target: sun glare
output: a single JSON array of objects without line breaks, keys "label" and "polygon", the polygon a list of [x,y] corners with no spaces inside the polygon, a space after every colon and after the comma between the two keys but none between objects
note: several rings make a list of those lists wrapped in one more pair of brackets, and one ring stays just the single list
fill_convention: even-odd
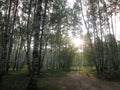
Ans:
[{"label": "sun glare", "polygon": [[73,45],[74,43],[75,47],[78,47],[84,44],[84,41],[83,40],[78,38],[74,38],[73,41]]},{"label": "sun glare", "polygon": [[68,6],[69,7],[71,7],[72,8],[74,4],[75,0],[67,0]]}]

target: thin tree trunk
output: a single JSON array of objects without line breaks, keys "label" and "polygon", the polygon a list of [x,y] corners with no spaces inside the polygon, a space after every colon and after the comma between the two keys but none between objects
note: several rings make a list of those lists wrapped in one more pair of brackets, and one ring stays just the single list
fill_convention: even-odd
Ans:
[{"label": "thin tree trunk", "polygon": [[26,56],[28,68],[28,72],[29,76],[31,73],[31,69],[30,60],[30,55],[29,57],[30,52],[31,38],[31,36],[29,32],[30,32],[29,24],[30,22],[30,16],[32,3],[32,0],[30,0],[29,6],[29,10],[27,24],[27,45]]},{"label": "thin tree trunk", "polygon": [[39,57],[39,75],[40,73],[40,72],[43,60],[42,59],[42,46],[43,36],[44,32],[43,34],[44,28],[46,17],[46,12],[48,0],[45,0],[45,4],[44,8],[45,6],[43,17],[42,27],[40,40],[40,44]]},{"label": "thin tree trunk", "polygon": [[13,70],[11,71],[15,71],[17,62],[18,50],[17,48],[15,55],[14,62]]},{"label": "thin tree trunk", "polygon": [[[9,39],[8,43],[8,47],[7,60],[6,72],[10,71],[9,70],[9,65],[10,67],[9,63],[12,50],[13,45],[14,33],[14,27],[16,19],[17,10],[18,4],[18,0],[16,1],[16,5],[15,9],[13,22],[11,28],[9,26],[9,32],[10,36]],[[10,34],[10,33],[11,33],[12,34]]]},{"label": "thin tree trunk", "polygon": [[46,41],[45,44],[46,42],[44,52],[42,57],[40,58],[42,58],[40,64],[40,70],[43,66],[43,64],[45,56],[47,49],[47,45],[48,37]]},{"label": "thin tree trunk", "polygon": [[5,19],[5,29],[3,28],[1,36],[2,36],[1,41],[1,45],[2,51],[1,49],[0,63],[0,89],[2,90],[3,88],[2,89],[3,77],[4,76],[6,69],[6,67],[7,63],[6,65],[7,61],[7,57],[6,59],[7,51],[7,47],[9,34],[8,31],[9,23],[10,19],[9,21],[10,17],[11,6],[11,2],[12,4],[11,0],[10,0],[9,4],[9,8],[7,4],[8,12],[7,19]]}]

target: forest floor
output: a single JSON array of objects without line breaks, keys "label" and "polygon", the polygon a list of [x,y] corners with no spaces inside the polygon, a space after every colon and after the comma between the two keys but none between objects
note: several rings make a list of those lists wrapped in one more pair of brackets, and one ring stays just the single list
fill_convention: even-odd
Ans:
[{"label": "forest floor", "polygon": [[[60,77],[56,76],[57,77],[52,77],[51,74],[50,76],[48,72],[48,75],[46,77],[42,77],[42,82],[43,80],[45,84],[46,83],[50,85],[50,86],[57,87],[57,86],[60,87],[60,90],[120,90],[120,83],[111,81],[103,80],[92,77],[89,77],[85,75],[80,74],[80,72],[72,71],[70,72],[69,72],[64,76]],[[54,90],[56,90],[55,88]]]},{"label": "forest floor", "polygon": [[[96,78],[93,76],[89,76],[85,74],[83,74],[78,71],[73,71],[69,72],[45,72],[41,73],[40,77],[38,79],[38,85],[37,85],[39,90],[120,90],[120,81],[119,79],[116,83],[116,81],[110,81]],[[15,72],[10,72],[9,74],[5,75],[3,81],[3,85],[4,89],[2,90],[25,90],[29,82],[29,77],[25,75],[27,74],[24,72],[17,71]]]}]

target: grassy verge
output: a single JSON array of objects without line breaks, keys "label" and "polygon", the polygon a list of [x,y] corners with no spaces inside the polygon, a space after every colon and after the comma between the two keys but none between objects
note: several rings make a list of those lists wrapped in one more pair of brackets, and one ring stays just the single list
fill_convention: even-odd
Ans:
[{"label": "grassy verge", "polygon": [[61,90],[61,86],[57,85],[53,85],[50,83],[48,83],[43,80],[39,80],[37,84],[37,85],[39,89],[40,90]]},{"label": "grassy verge", "polygon": [[25,88],[26,88],[29,81],[29,79],[23,72],[19,73],[21,72],[12,72],[14,73],[10,73],[4,76],[3,81],[3,87],[4,89],[2,90],[25,90]]},{"label": "grassy verge", "polygon": [[114,71],[116,70],[107,70],[102,73],[99,73],[98,76],[100,79],[105,79],[111,81],[115,81],[120,82],[120,70]]},{"label": "grassy verge", "polygon": [[[15,72],[10,71],[7,75],[4,76],[3,81],[3,90],[25,90],[29,82],[29,76],[28,78],[26,70],[21,70],[23,71],[13,71]],[[61,77],[66,75],[66,72],[58,71],[42,71],[40,78],[39,77],[37,85],[39,89],[40,90],[62,90],[59,88],[62,88],[58,85],[55,85],[55,86],[50,83],[53,81],[45,82],[48,81],[47,78],[52,77],[52,78],[57,77]]]},{"label": "grassy verge", "polygon": [[120,82],[120,70],[114,71],[116,70],[107,70],[102,73],[97,73],[96,69],[94,68],[96,67],[85,67],[81,68],[81,74],[86,75],[89,77],[93,77],[106,80],[111,81]]},{"label": "grassy verge", "polygon": [[81,74],[86,75],[90,77],[96,77],[97,73],[94,67],[82,67],[80,71]]}]

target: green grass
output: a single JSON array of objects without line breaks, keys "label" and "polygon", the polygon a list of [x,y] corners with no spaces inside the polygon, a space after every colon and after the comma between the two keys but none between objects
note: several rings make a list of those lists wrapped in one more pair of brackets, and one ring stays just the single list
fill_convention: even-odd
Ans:
[{"label": "green grass", "polygon": [[81,69],[81,67],[77,66],[78,67],[74,66],[69,69],[72,71],[80,71]]},{"label": "green grass", "polygon": [[[27,68],[25,65],[24,69],[23,69],[20,71],[9,71],[9,73],[8,74],[4,76],[3,81],[3,90],[25,90],[29,82],[29,78],[30,79],[27,75]],[[45,70],[42,70],[42,71],[39,78],[38,79],[37,85],[39,89],[39,90],[62,90],[61,88],[63,87],[59,85],[56,85],[58,84],[53,85],[52,81],[52,78],[61,77],[65,76],[67,72],[63,71],[46,70]],[[84,67],[80,68],[80,74],[86,75],[90,77],[99,77],[101,80],[102,78],[105,79],[103,78],[110,80],[115,81],[119,83],[120,81],[120,71],[115,71],[113,70],[107,71],[102,74],[98,74],[95,69],[95,67]],[[50,80],[51,80],[51,81],[47,81]],[[51,79],[49,79],[50,77]]]},{"label": "green grass", "polygon": [[90,77],[96,77],[97,73],[95,69],[95,67],[83,67],[79,70],[82,71],[80,73],[84,75],[86,75]]},{"label": "green grass", "polygon": [[95,68],[96,67],[84,67],[82,68],[81,68],[80,72],[81,74],[86,75],[89,77],[93,77],[105,80],[118,82],[119,84],[120,80],[120,70],[114,71],[116,70],[107,70],[102,73],[98,73]]},{"label": "green grass", "polygon": [[16,72],[12,72],[14,73],[10,73],[4,76],[3,81],[3,90],[25,90],[25,88],[26,88],[29,81],[29,79],[24,73]]},{"label": "green grass", "polygon": [[39,80],[37,84],[37,85],[39,89],[40,90],[61,90],[61,87],[58,85],[55,86],[49,83],[47,83],[43,80]]},{"label": "green grass", "polygon": [[[28,70],[24,69],[20,71],[13,71],[15,72],[11,71],[6,75],[4,76],[3,81],[3,90],[25,90],[29,82],[29,78],[30,79],[27,75],[27,71]],[[47,78],[50,77],[50,78],[53,77],[51,78],[57,77],[61,77],[66,75],[66,72],[60,71],[42,71],[40,78],[39,77],[37,85],[39,89],[40,90],[60,90],[60,86],[58,85],[54,86],[50,83],[46,82]]]}]

